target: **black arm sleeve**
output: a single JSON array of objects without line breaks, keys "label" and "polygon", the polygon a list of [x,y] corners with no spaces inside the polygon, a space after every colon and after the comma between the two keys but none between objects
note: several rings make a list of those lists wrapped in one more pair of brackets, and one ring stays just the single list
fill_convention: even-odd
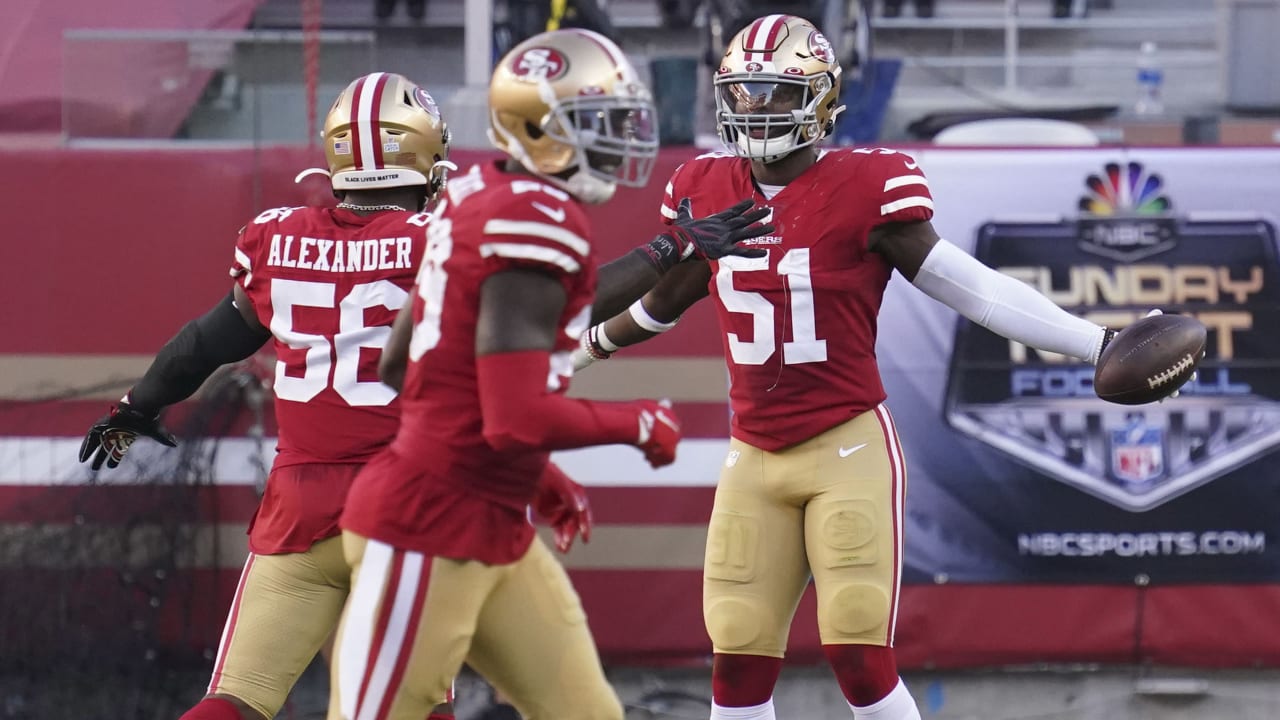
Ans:
[{"label": "black arm sleeve", "polygon": [[662,276],[663,271],[656,268],[643,245],[626,254],[598,268],[597,291],[592,310],[592,324],[600,323],[624,310],[632,303],[652,288]]},{"label": "black arm sleeve", "polygon": [[229,294],[204,315],[186,324],[159,352],[144,376],[129,394],[129,404],[141,412],[152,413],[190,397],[221,365],[242,360],[254,354],[271,336],[269,332],[251,328],[244,320]]}]

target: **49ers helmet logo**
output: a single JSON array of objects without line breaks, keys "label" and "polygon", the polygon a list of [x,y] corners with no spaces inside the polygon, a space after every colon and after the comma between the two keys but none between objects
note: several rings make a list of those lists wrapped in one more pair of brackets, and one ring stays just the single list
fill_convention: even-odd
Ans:
[{"label": "49ers helmet logo", "polygon": [[419,86],[414,92],[415,97],[421,106],[429,113],[437,118],[441,115],[437,104],[429,93]]},{"label": "49ers helmet logo", "polygon": [[542,47],[534,47],[525,51],[515,58],[511,69],[516,76],[528,80],[554,80],[564,75],[568,68],[568,60],[563,54],[554,48]]},{"label": "49ers helmet logo", "polygon": [[813,29],[808,37],[808,45],[810,53],[816,58],[824,62],[829,63],[834,62],[834,53],[831,45],[827,38],[819,31]]}]

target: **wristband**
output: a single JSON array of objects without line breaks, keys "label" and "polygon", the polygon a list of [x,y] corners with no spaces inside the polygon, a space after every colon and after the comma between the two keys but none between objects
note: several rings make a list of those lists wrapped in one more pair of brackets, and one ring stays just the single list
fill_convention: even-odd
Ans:
[{"label": "wristband", "polygon": [[637,300],[630,306],[629,311],[632,318],[640,328],[649,332],[656,333],[663,333],[668,331],[674,327],[679,322],[679,317],[668,323],[664,323],[652,317],[644,306],[642,300]]},{"label": "wristband", "polygon": [[648,243],[635,249],[659,274],[663,274],[684,258],[678,243],[674,238],[665,234],[659,234]]},{"label": "wristband", "polygon": [[603,324],[592,326],[582,337],[581,344],[582,350],[594,360],[606,360],[620,348],[605,335]]}]

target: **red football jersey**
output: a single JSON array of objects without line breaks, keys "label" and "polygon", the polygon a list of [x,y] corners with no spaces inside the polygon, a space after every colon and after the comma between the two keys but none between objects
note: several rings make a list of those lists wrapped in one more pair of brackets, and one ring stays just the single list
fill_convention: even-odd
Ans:
[{"label": "red football jersey", "polygon": [[522,556],[534,534],[527,508],[549,454],[545,452],[497,452],[485,442],[477,379],[475,348],[481,285],[490,274],[513,269],[530,269],[556,277],[564,286],[567,302],[561,316],[547,381],[548,392],[565,392],[572,372],[570,355],[590,319],[596,276],[588,219],[581,205],[566,193],[531,176],[504,172],[494,163],[485,163],[451,179],[428,230],[427,246],[412,307],[414,326],[402,395],[403,417],[394,443],[359,474],[342,517],[342,527],[394,545],[432,555],[497,563],[511,562]]},{"label": "red football jersey", "polygon": [[401,414],[395,392],[377,379],[377,365],[395,316],[406,301],[423,253],[428,214],[390,211],[364,216],[342,209],[288,207],[264,211],[241,231],[230,274],[242,285],[260,322],[272,332],[277,358],[274,388],[279,437],[272,477],[250,533],[251,548],[257,553],[304,551],[312,542],[334,534],[351,472],[345,480],[316,480],[308,492],[304,474],[290,473],[288,481],[273,482],[282,469],[297,465],[359,464],[368,460],[392,440]]},{"label": "red football jersey", "polygon": [[713,276],[708,287],[716,302],[731,379],[732,435],[764,450],[776,450],[810,438],[880,404],[885,397],[875,357],[877,316],[891,269],[882,255],[868,250],[868,232],[884,222],[929,220],[934,209],[925,177],[911,157],[886,149],[842,149],[823,152],[818,162],[768,200],[753,181],[748,160],[720,154],[704,155],[678,167],[668,185],[661,212],[665,223],[674,219],[679,198],[690,197],[694,216],[718,212],[749,196],[771,208],[775,234],[748,242],[767,251],[764,258],[727,257],[712,264]]}]

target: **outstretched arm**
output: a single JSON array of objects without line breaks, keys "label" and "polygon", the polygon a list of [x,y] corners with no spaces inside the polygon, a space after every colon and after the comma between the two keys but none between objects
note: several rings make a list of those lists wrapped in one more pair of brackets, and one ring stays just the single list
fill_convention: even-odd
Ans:
[{"label": "outstretched arm", "polygon": [[[597,293],[592,309],[592,322],[598,322],[617,314],[653,287],[663,276],[663,270],[652,262],[646,250],[647,246],[641,246],[614,260],[599,267],[598,272]],[[650,245],[664,237],[659,235]]]},{"label": "outstretched arm", "polygon": [[1094,365],[1115,332],[1062,309],[1030,286],[993,269],[938,236],[928,221],[884,224],[872,231],[869,241],[872,250],[880,253],[917,288],[974,322],[1004,337],[1038,349],[1081,358]]},{"label": "outstretched arm", "polygon": [[680,264],[663,277],[654,288],[627,309],[592,327],[583,336],[583,340],[573,356],[575,370],[580,370],[596,360],[606,359],[618,349],[647,340],[672,328],[687,309],[707,295],[711,271],[706,261],[691,260]]},{"label": "outstretched arm", "polygon": [[155,414],[164,408],[188,398],[222,365],[242,360],[254,354],[271,336],[253,314],[248,298],[237,283],[229,294],[204,315],[188,323],[161,349],[143,377],[126,396],[129,404],[140,412]]},{"label": "outstretched arm", "polygon": [[116,467],[135,440],[141,435],[171,447],[176,444],[172,436],[159,425],[158,415],[160,410],[191,396],[221,365],[245,359],[255,353],[271,336],[253,315],[248,299],[238,284],[233,291],[204,315],[188,323],[161,349],[141,380],[103,417],[92,426],[83,440],[79,456],[81,462],[91,461],[91,468],[98,471],[104,463],[110,468]]}]

